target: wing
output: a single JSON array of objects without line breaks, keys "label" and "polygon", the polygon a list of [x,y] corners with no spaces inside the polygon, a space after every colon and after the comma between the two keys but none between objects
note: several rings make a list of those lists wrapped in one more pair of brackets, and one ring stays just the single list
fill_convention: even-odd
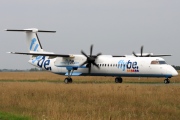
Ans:
[{"label": "wing", "polygon": [[159,55],[150,55],[150,57],[160,57],[167,56],[171,56],[173,55],[161,54]]},{"label": "wing", "polygon": [[16,54],[29,55],[40,56],[44,56],[57,57],[73,57],[73,55],[61,54],[47,53],[38,53],[40,52],[36,53],[30,53],[16,52],[7,52],[11,54]]}]

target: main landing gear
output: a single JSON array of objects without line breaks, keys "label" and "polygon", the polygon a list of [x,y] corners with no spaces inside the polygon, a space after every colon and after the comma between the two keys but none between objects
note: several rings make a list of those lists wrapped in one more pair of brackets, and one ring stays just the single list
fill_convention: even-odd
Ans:
[{"label": "main landing gear", "polygon": [[166,78],[164,81],[165,84],[169,84],[170,82],[169,78]]},{"label": "main landing gear", "polygon": [[123,81],[121,77],[116,77],[115,79],[115,83],[122,83],[122,81]]},{"label": "main landing gear", "polygon": [[66,84],[74,82],[73,81],[71,77],[72,74],[74,70],[68,70],[68,77],[64,79],[64,83]]}]

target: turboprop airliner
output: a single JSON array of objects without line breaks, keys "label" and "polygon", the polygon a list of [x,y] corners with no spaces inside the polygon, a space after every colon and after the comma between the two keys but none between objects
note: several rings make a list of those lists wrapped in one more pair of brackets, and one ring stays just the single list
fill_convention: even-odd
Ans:
[{"label": "turboprop airliner", "polygon": [[122,77],[160,77],[165,78],[163,83],[167,84],[170,83],[169,77],[170,78],[178,75],[177,71],[170,65],[166,63],[162,56],[171,56],[169,55],[155,55],[151,53],[143,53],[143,47],[142,45],[140,54],[136,54],[134,51],[132,55],[103,55],[99,52],[96,56],[92,54],[93,50],[93,45],[91,45],[90,50],[90,54],[88,55],[83,51],[81,51],[82,55],[72,54],[57,54],[50,52],[48,52],[44,51],[40,42],[39,38],[37,34],[39,32],[45,32],[54,33],[57,31],[51,31],[39,30],[35,28],[30,28],[32,29],[24,29],[20,30],[14,29],[6,29],[6,31],[10,31],[25,32],[26,34],[26,41],[28,48],[29,52],[7,52],[13,54],[17,54],[30,55],[29,63],[35,66],[52,72],[56,74],[68,76],[64,79],[65,84],[66,83],[72,83],[72,76],[110,76],[115,77],[115,82],[118,83],[122,83],[123,80]]}]

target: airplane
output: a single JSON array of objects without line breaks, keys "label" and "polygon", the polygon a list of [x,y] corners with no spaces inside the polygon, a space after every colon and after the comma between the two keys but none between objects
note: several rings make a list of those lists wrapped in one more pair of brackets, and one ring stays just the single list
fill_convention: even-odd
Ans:
[{"label": "airplane", "polygon": [[27,42],[29,52],[9,52],[7,53],[16,54],[29,55],[30,57],[29,63],[37,67],[41,68],[59,75],[63,75],[68,76],[64,79],[64,83],[72,83],[72,76],[110,76],[115,77],[115,83],[122,83],[123,81],[122,77],[158,77],[165,78],[163,83],[167,84],[170,83],[169,77],[170,78],[178,75],[178,73],[171,65],[167,64],[163,58],[161,57],[166,56],[172,56],[164,54],[160,55],[155,55],[151,53],[143,53],[143,46],[141,47],[140,54],[136,54],[135,52],[132,52],[132,55],[103,55],[99,53],[95,55],[92,54],[93,50],[93,45],[90,46],[90,53],[88,56],[84,51],[80,51],[82,55],[76,54],[56,54],[52,52],[48,52],[44,51],[38,36],[37,33],[39,32],[54,33],[57,31],[53,31],[39,30],[36,28],[32,28],[28,29],[7,29],[4,31],[8,31],[25,32],[26,34],[26,44]]}]

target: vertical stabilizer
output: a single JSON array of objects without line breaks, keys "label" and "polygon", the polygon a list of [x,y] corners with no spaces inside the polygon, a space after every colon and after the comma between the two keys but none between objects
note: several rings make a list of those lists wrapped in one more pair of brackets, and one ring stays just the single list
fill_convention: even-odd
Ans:
[{"label": "vertical stabilizer", "polygon": [[30,52],[43,52],[43,49],[37,34],[38,30],[36,29],[25,29],[28,30],[32,30],[32,32],[26,31],[26,40],[29,53]]},{"label": "vertical stabilizer", "polygon": [[[25,32],[26,34],[26,39],[27,47],[29,52],[41,52],[42,54],[43,50],[43,49],[37,34],[37,32],[49,32],[54,33],[57,31],[51,31],[39,30],[35,28],[32,28],[28,29],[19,30],[15,29],[6,29],[6,31],[12,31],[21,32]],[[32,57],[31,55],[30,59]]]},{"label": "vertical stabilizer", "polygon": [[54,33],[57,31],[49,31],[43,30],[39,30],[35,28],[31,28],[29,29],[18,30],[16,29],[6,29],[6,31],[11,31],[22,32],[26,32],[26,41],[29,53],[30,52],[43,52],[43,49],[41,43],[37,34],[37,32],[49,32]]}]

